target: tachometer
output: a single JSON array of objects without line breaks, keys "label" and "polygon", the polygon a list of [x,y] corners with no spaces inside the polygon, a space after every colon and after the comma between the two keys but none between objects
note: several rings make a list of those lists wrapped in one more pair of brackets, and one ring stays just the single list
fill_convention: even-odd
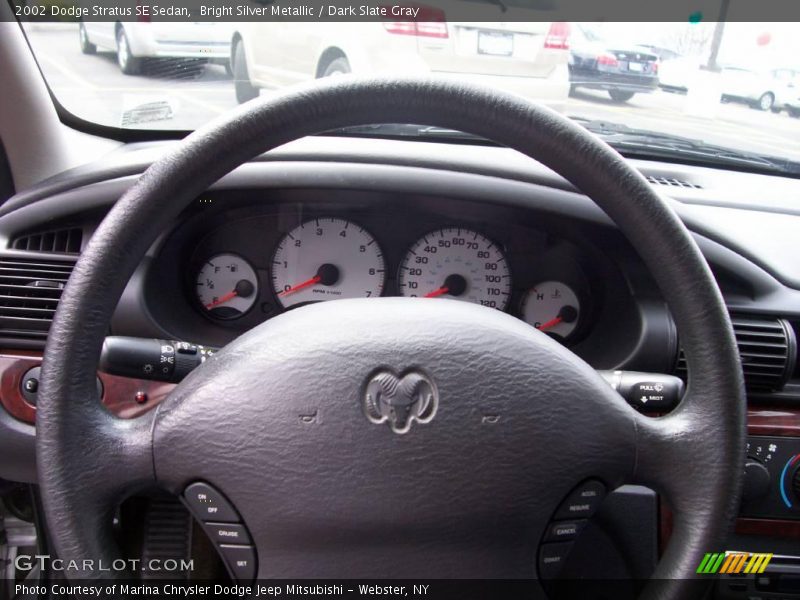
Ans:
[{"label": "tachometer", "polygon": [[400,268],[399,277],[399,289],[404,296],[433,298],[439,297],[463,300],[502,310],[507,306],[511,290],[511,278],[506,258],[498,246],[480,233],[462,228],[445,228],[426,235],[410,248]]},{"label": "tachometer", "polygon": [[275,292],[282,305],[288,307],[304,302],[363,297],[376,297],[381,295],[385,279],[385,266],[382,253],[374,237],[363,228],[351,222],[336,218],[321,218],[305,222],[285,235],[279,244],[273,258],[272,279]]},{"label": "tachometer", "polygon": [[201,267],[196,277],[196,291],[198,299],[201,305],[210,316],[219,319],[234,319],[240,317],[250,309],[257,300],[258,281],[255,271],[249,263],[238,255],[227,253],[222,253],[209,258]]}]

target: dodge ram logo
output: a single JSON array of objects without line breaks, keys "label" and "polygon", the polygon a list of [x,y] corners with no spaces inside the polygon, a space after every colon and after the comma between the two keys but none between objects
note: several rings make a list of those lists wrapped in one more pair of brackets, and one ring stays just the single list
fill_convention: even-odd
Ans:
[{"label": "dodge ram logo", "polygon": [[373,375],[368,382],[364,391],[363,400],[364,410],[367,417],[374,424],[388,423],[394,433],[402,434],[408,432],[413,422],[429,423],[435,415],[438,404],[438,395],[434,384],[427,376],[417,371],[407,371],[400,377],[389,371],[384,370]]}]

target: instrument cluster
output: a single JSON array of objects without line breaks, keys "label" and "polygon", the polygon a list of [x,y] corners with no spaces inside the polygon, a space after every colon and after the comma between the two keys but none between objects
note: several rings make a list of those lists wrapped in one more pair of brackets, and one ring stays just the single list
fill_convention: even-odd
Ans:
[{"label": "instrument cluster", "polygon": [[[397,295],[433,301],[464,301],[511,313],[566,344],[588,329],[584,310],[590,296],[589,283],[577,261],[554,242],[545,240],[541,234],[533,235],[538,252],[527,242],[518,243],[506,228],[501,232],[452,219],[434,219],[430,227],[416,226],[421,232],[403,234],[403,228],[391,227],[384,219],[380,226],[392,240],[384,240],[360,220],[328,213],[308,218],[276,218],[273,245],[268,244],[269,235],[262,235],[263,245],[257,239],[239,243],[246,232],[229,231],[226,235],[201,241],[194,250],[190,271],[191,302],[204,317],[222,327],[236,327],[238,322],[262,320],[279,312],[315,302]],[[558,261],[546,268],[536,264],[546,253],[569,266],[561,268],[564,277],[558,277]]]}]

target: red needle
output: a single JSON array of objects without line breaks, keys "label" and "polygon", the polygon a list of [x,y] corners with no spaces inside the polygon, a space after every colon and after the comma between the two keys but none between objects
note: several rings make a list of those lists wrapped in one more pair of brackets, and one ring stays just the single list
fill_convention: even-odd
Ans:
[{"label": "red needle", "polygon": [[562,317],[557,317],[555,318],[550,320],[542,324],[538,327],[538,329],[543,330],[553,327],[557,325],[563,321]]},{"label": "red needle", "polygon": [[449,292],[449,288],[447,286],[443,286],[429,293],[424,296],[426,298],[432,298],[437,297],[441,295],[443,295]]},{"label": "red needle", "polygon": [[316,275],[310,279],[306,281],[289,288],[277,294],[279,296],[287,295],[298,291],[307,287],[313,286],[321,281],[321,277],[318,275]]},{"label": "red needle", "polygon": [[210,310],[217,306],[227,302],[237,296],[238,294],[235,289],[212,302],[206,305],[206,309]]}]

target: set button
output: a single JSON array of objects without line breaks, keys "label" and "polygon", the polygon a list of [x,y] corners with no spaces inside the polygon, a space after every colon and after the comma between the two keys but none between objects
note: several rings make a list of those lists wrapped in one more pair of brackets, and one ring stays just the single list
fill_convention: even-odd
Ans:
[{"label": "set button", "polygon": [[255,550],[252,546],[232,545],[221,544],[219,548],[230,570],[233,577],[240,582],[250,582],[256,577],[256,559]]},{"label": "set button", "polygon": [[188,486],[184,492],[185,501],[191,511],[204,525],[206,531],[218,549],[232,577],[239,582],[248,583],[254,579],[257,573],[257,557],[250,535],[232,504],[225,498],[223,494],[205,482],[197,482]]}]

